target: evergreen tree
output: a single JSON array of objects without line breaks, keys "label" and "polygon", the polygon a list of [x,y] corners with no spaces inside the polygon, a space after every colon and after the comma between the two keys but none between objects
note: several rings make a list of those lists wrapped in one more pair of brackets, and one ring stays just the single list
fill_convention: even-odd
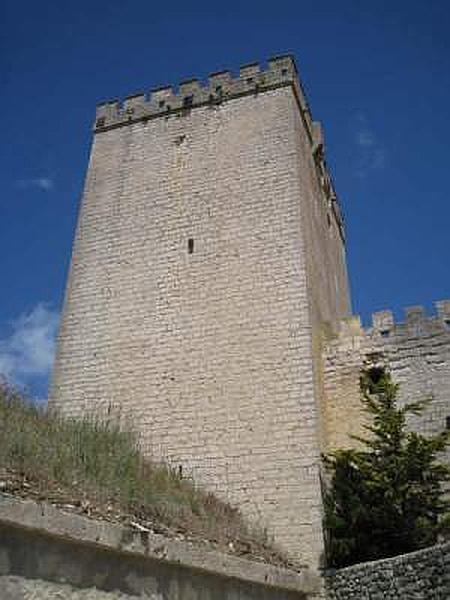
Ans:
[{"label": "evergreen tree", "polygon": [[324,457],[325,466],[331,477],[330,489],[325,495],[325,527],[327,534],[328,565],[338,567],[413,551],[434,543],[440,533],[448,531],[450,503],[444,497],[443,484],[450,479],[450,468],[438,460],[439,454],[445,450],[450,441],[448,430],[430,437],[406,430],[407,414],[418,414],[426,407],[426,401],[406,404],[399,408],[396,403],[399,386],[392,381],[390,374],[383,369],[372,369],[361,374],[361,398],[370,423],[364,428],[370,433],[365,437],[355,437],[360,443],[362,449],[339,449]]}]

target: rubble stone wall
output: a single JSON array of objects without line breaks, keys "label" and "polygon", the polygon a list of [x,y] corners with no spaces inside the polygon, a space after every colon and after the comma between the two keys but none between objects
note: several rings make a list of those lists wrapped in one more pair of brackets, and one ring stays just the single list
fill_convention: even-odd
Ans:
[{"label": "rubble stone wall", "polygon": [[409,600],[413,599],[422,600],[447,600],[450,596],[450,543],[438,545],[416,552],[387,559],[355,565],[338,571],[333,575],[327,577],[328,600]]}]

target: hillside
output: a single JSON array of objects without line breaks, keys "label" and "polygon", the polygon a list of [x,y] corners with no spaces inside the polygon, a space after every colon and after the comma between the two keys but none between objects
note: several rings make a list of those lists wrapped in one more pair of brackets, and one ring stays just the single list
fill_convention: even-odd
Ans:
[{"label": "hillside", "polygon": [[104,422],[88,417],[82,420],[64,420],[31,403],[18,391],[3,383],[0,386],[0,492],[46,501],[65,509],[93,517],[122,523],[138,530],[162,533],[168,536],[209,545],[237,555],[249,555],[253,558],[281,565],[289,565],[285,557],[270,546],[264,532],[247,526],[238,510],[196,487],[192,480],[183,478],[163,464],[155,464],[143,457],[139,450],[139,440],[132,432],[124,430],[115,419]]}]

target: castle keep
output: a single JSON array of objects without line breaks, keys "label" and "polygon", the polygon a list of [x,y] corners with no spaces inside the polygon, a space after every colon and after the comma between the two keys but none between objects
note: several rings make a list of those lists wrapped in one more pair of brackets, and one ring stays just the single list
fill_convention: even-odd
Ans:
[{"label": "castle keep", "polygon": [[351,413],[358,424],[358,374],[363,361],[394,358],[407,393],[436,395],[425,425],[431,430],[445,427],[450,375],[450,302],[440,302],[438,316],[429,321],[418,311],[408,313],[407,325],[395,327],[388,313],[378,316],[374,328],[365,333],[351,314],[346,268],[344,229],[340,209],[326,165],[320,124],[313,121],[291,56],[273,58],[264,70],[255,64],[242,67],[237,78],[226,72],[211,74],[206,85],[194,80],[181,83],[177,91],[168,87],[97,107],[93,142],[71,263],[49,405],[70,417],[91,412],[103,414],[117,406],[140,433],[144,452],[164,461],[236,506],[275,539],[297,561],[318,566],[323,549],[320,453],[333,443],[346,443]]}]

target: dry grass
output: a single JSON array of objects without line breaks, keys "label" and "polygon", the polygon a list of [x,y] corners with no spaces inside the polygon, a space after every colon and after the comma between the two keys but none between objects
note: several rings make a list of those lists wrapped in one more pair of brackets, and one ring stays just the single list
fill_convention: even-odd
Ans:
[{"label": "dry grass", "polygon": [[64,420],[28,402],[19,392],[0,382],[0,468],[10,481],[6,491],[72,505],[89,514],[124,521],[136,520],[157,531],[162,530],[167,534],[207,540],[219,547],[240,554],[250,554],[271,562],[286,564],[286,559],[268,546],[264,532],[252,530],[247,526],[239,512],[214,496],[197,488],[192,481],[182,478],[165,466],[147,461],[140,455],[136,435],[122,430],[116,421],[103,422],[89,418],[82,420]]}]

